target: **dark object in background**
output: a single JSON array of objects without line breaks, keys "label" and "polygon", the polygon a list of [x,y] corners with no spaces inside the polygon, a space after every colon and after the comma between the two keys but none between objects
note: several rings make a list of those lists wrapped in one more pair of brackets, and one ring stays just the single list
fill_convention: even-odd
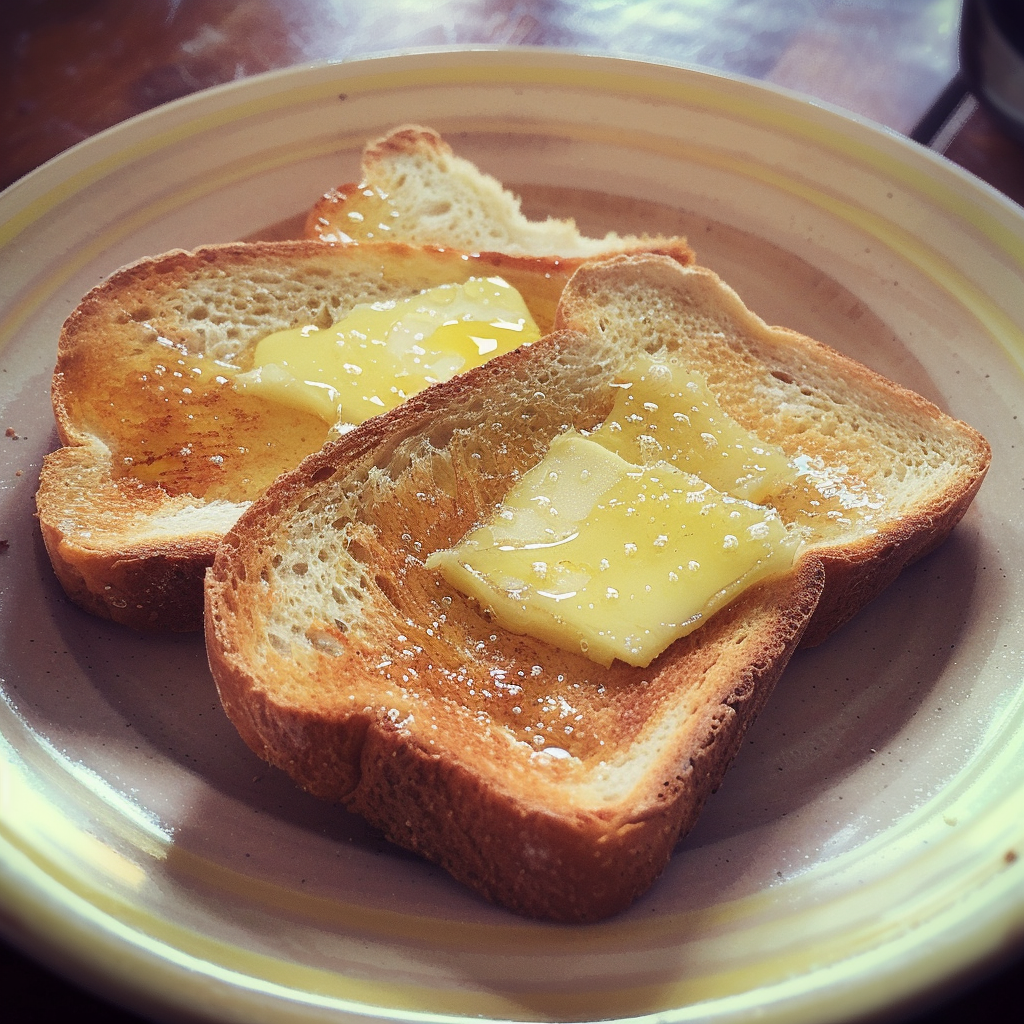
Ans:
[{"label": "dark object in background", "polygon": [[1020,0],[963,0],[960,31],[960,56],[961,72],[970,90],[992,113],[1015,140],[1024,144],[1024,2]]}]

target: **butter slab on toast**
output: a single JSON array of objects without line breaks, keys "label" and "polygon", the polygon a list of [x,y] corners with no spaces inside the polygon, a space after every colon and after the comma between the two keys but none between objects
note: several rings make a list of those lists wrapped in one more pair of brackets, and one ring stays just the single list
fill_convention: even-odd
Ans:
[{"label": "butter slab on toast", "polygon": [[[318,796],[346,803],[399,844],[431,859],[488,898],[521,914],[558,921],[595,921],[623,909],[651,885],[725,773],[746,732],[802,638],[818,642],[880,590],[909,561],[940,543],[965,512],[987,470],[990,454],[984,438],[929,403],[826,347],[788,331],[767,327],[713,273],[656,256],[631,256],[583,266],[564,291],[552,336],[434,387],[330,444],[272,485],[228,533],[206,582],[206,635],[210,663],[227,714],[251,749]],[[723,408],[736,420],[780,445],[801,469],[799,481],[772,499],[807,540],[792,570],[749,589],[642,669],[616,661],[605,669],[585,657],[503,629],[423,563],[430,553],[452,545],[489,514],[559,434],[600,424],[613,403],[611,381],[643,350],[703,371]]]},{"label": "butter slab on toast", "polygon": [[768,326],[745,306],[737,294],[712,272],[696,267],[677,273],[662,259],[609,260],[575,277],[560,301],[555,326],[602,337],[604,345],[634,346],[639,323],[649,348],[677,346],[687,368],[704,374],[726,411],[765,441],[781,446],[801,470],[801,484],[771,500],[786,521],[795,523],[805,532],[807,545],[826,566],[826,587],[803,645],[816,645],[892,582],[906,565],[938,546],[970,506],[992,459],[988,441],[971,427],[942,413],[933,403],[821,343],[786,328]]}]

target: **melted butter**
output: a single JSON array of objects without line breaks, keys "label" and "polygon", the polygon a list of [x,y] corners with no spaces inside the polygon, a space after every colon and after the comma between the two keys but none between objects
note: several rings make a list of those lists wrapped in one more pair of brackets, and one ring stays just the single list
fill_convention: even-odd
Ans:
[{"label": "melted butter", "polygon": [[336,242],[383,240],[388,238],[400,213],[386,193],[375,187],[364,185],[358,187],[359,197],[354,203],[349,204],[349,195],[340,192],[331,201],[327,211],[319,216],[314,226],[315,232],[322,240]]},{"label": "melted butter", "polygon": [[103,403],[90,399],[78,415],[96,435],[110,439],[114,476],[158,484],[170,494],[191,494],[209,499],[252,500],[276,478],[326,441],[328,428],[320,418],[301,413],[259,396],[246,395],[232,387],[237,368],[189,351],[160,336],[152,343],[153,359],[145,369],[110,378],[107,398]]},{"label": "melted butter", "polygon": [[235,387],[316,416],[328,423],[358,424],[373,415],[392,408],[427,387],[539,338],[540,333],[520,294],[500,278],[472,278],[463,284],[441,285],[404,300],[359,305],[328,330],[308,326],[277,332],[261,340],[254,350],[254,369],[235,377]]},{"label": "melted butter", "polygon": [[876,521],[885,504],[884,495],[868,486],[856,471],[839,461],[827,463],[818,455],[797,454],[792,460],[797,476],[794,484],[772,496],[772,502],[784,520],[800,530],[807,543],[830,542],[838,530],[869,535],[877,530]]},{"label": "melted butter", "polygon": [[612,412],[594,435],[596,440],[628,461],[643,463],[663,460],[684,471],[695,473],[720,491],[758,503],[794,479],[794,470],[784,450],[755,436],[722,410],[703,377],[676,365],[674,360],[660,361],[648,356],[641,358],[627,375],[616,380],[616,395]]},{"label": "melted butter", "polygon": [[430,555],[426,567],[440,570],[452,585],[474,598],[504,627],[586,655],[604,666],[616,658],[643,667],[675,639],[694,630],[751,583],[790,568],[799,543],[773,510],[724,494],[696,476],[662,461],[638,467],[597,442],[570,431],[554,439],[545,458],[513,487],[495,516],[468,534],[456,547]]}]

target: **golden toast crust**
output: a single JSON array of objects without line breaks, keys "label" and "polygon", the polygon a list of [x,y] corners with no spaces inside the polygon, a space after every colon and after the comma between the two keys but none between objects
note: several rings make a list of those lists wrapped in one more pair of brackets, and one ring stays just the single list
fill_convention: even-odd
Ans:
[{"label": "golden toast crust", "polygon": [[[274,484],[229,533],[207,580],[206,629],[210,662],[226,711],[252,749],[318,795],[345,802],[402,845],[427,856],[489,898],[520,913],[561,921],[593,921],[625,907],[654,880],[722,777],[748,727],[807,629],[826,635],[906,564],[946,536],[983,480],[990,454],[983,438],[921,399],[814,341],[766,326],[712,273],[651,255],[591,263],[577,271],[563,294],[556,334],[425,392],[330,445]],[[585,431],[604,418],[611,404],[610,380],[641,350],[673,356],[705,373],[725,410],[799,457],[844,455],[851,495],[882,495],[882,507],[846,517],[805,511],[800,525],[809,540],[793,571],[751,590],[643,669],[615,662],[608,668],[502,629],[422,564],[430,552],[449,545],[494,508],[514,481],[541,457],[552,437],[570,427]],[[807,493],[788,494],[791,515]]]}]

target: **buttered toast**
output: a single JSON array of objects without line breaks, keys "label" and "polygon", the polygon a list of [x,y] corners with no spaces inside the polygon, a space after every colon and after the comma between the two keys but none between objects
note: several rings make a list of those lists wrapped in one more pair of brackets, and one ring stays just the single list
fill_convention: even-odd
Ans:
[{"label": "buttered toast", "polygon": [[572,219],[549,218],[533,222],[522,214],[520,199],[492,177],[461,156],[433,129],[418,125],[404,125],[367,144],[361,158],[361,181],[330,189],[311,209],[305,222],[305,236],[330,241],[358,241],[397,238],[414,243],[447,245],[473,252],[481,248],[524,255],[557,254],[564,257],[591,257],[629,251],[657,251],[675,255],[686,244],[678,238],[622,236],[612,232],[601,238],[584,237]]},{"label": "buttered toast", "polygon": [[[989,446],[976,431],[823,345],[759,321],[713,273],[656,256],[629,256],[582,266],[563,292],[552,336],[428,390],[333,442],[272,485],[227,534],[206,582],[206,635],[210,664],[227,714],[251,749],[316,795],[346,803],[399,844],[435,861],[478,892],[518,913],[558,921],[594,921],[623,909],[652,883],[720,780],[751,723],[802,638],[818,642],[894,577],[907,562],[940,543],[965,512],[989,467]],[[752,586],[642,668],[615,659],[605,668],[584,655],[508,629],[424,563],[490,516],[560,437],[593,431],[614,406],[616,377],[645,353],[700,370],[726,413],[783,449],[798,472],[771,500],[804,544],[790,569]]]},{"label": "buttered toast", "polygon": [[[518,199],[459,157],[430,129],[407,125],[366,146],[363,168],[391,190],[392,200],[367,185],[339,205],[337,192],[321,200],[309,214],[308,242],[221,245],[157,256],[123,269],[88,294],[63,328],[51,392],[62,448],[46,458],[36,504],[47,550],[65,592],[86,610],[138,629],[186,631],[202,627],[202,577],[220,538],[245,506],[276,477],[322,444],[332,427],[317,416],[238,391],[235,371],[249,368],[254,347],[266,334],[294,327],[327,328],[358,303],[389,301],[475,276],[499,275],[521,292],[539,330],[548,331],[561,287],[584,257],[641,246],[689,264],[694,256],[684,238],[588,240],[568,221],[531,222],[520,213]],[[325,212],[366,230],[341,233],[324,220]],[[387,232],[372,229],[376,205],[387,205]]]},{"label": "buttered toast", "polygon": [[332,427],[320,417],[239,389],[236,374],[249,368],[254,344],[272,332],[303,325],[327,327],[358,303],[392,300],[470,277],[501,276],[520,291],[541,332],[550,329],[559,293],[579,260],[469,254],[394,242],[334,246],[321,241],[225,244],[165,254],[126,267],[89,293],[63,326],[51,393],[62,447],[44,460],[37,500],[38,517],[52,563],[67,594],[87,610],[139,629],[183,630],[202,629],[202,579],[220,539],[241,512],[277,476],[323,445]]}]

